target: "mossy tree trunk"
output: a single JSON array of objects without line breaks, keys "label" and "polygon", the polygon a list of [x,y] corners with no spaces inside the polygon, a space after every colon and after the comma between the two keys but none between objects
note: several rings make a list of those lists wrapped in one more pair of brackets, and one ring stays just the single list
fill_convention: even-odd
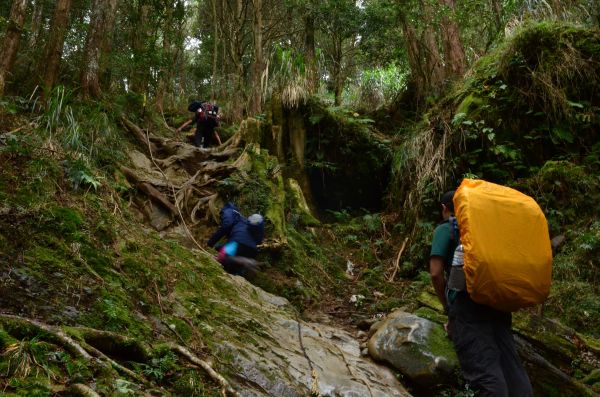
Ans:
[{"label": "mossy tree trunk", "polygon": [[262,109],[262,88],[261,79],[264,68],[263,49],[263,37],[262,33],[263,27],[263,18],[262,16],[263,0],[252,0],[253,10],[253,27],[252,31],[253,35],[254,54],[252,62],[252,68],[251,72],[252,76],[251,83],[251,90],[249,110],[252,115],[261,113]]},{"label": "mossy tree trunk", "polygon": [[61,59],[64,46],[64,41],[67,31],[70,10],[72,2],[71,0],[58,0],[55,7],[53,21],[49,39],[46,48],[46,57],[42,61],[45,65],[45,71],[43,81],[43,85],[46,93],[49,93],[58,79]]},{"label": "mossy tree trunk", "polygon": [[305,8],[304,23],[304,54],[307,73],[308,87],[311,94],[314,94],[317,90],[318,86],[317,75],[316,54],[315,47],[315,18],[313,13],[314,5],[310,2],[309,6]]},{"label": "mossy tree trunk", "polygon": [[14,0],[12,6],[7,31],[4,40],[2,50],[2,55],[0,58],[0,97],[3,97],[7,74],[11,73],[19,46],[19,43],[24,22],[25,13],[27,6],[27,0]]},{"label": "mossy tree trunk", "polygon": [[218,66],[219,46],[220,43],[219,38],[219,31],[217,23],[217,0],[211,0],[211,7],[213,23],[213,47],[212,62],[211,85],[211,101],[214,102],[216,98],[217,89],[218,73],[217,64]]},{"label": "mossy tree trunk", "polygon": [[422,2],[425,26],[423,34],[423,57],[425,61],[425,71],[426,91],[429,93],[439,91],[443,86],[445,78],[446,78],[444,68],[437,41],[435,32],[433,28],[434,22],[433,11],[429,2],[426,0]]},{"label": "mossy tree trunk", "polygon": [[84,53],[84,59],[81,80],[82,91],[84,96],[99,97],[101,93],[100,82],[100,78],[102,50],[104,49],[103,42],[108,32],[112,31],[112,25],[116,19],[109,17],[116,12],[117,0],[94,0],[92,6],[92,12],[87,35]]},{"label": "mossy tree trunk", "polygon": [[460,28],[456,20],[455,0],[441,0],[441,5],[445,6],[446,9],[441,21],[442,42],[443,44],[445,59],[446,78],[453,79],[461,78],[464,74],[466,69],[466,59],[463,45],[460,36]]}]

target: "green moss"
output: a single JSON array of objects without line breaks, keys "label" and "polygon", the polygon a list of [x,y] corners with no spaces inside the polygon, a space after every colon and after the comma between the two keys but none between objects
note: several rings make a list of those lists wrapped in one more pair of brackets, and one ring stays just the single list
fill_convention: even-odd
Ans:
[{"label": "green moss", "polygon": [[600,384],[600,369],[595,369],[581,381],[587,385],[591,385]]},{"label": "green moss", "polygon": [[165,320],[169,327],[173,329],[184,341],[189,341],[192,336],[193,331],[187,323],[179,318],[172,317],[167,320]]},{"label": "green moss", "polygon": [[427,291],[423,291],[418,297],[418,302],[425,306],[430,308],[440,313],[444,312],[443,311],[443,307],[436,295],[433,294]]},{"label": "green moss", "polygon": [[429,320],[442,325],[448,322],[447,316],[443,315],[436,311],[428,307],[420,307],[413,313],[418,316]]},{"label": "green moss", "polygon": [[448,337],[447,333],[444,331],[443,327],[435,323],[432,328],[428,337],[428,346],[430,350],[434,355],[444,357],[449,361],[449,367],[458,367],[458,359],[452,343]]},{"label": "green moss", "polygon": [[7,346],[17,341],[16,340],[15,338],[14,338],[7,332],[3,329],[0,329],[0,351],[4,351],[5,347]]},{"label": "green moss", "polygon": [[483,103],[482,99],[475,96],[475,94],[471,93],[463,99],[461,103],[457,106],[456,113],[461,115],[461,113],[466,115],[470,118],[475,117],[476,115],[475,109],[479,109]]}]

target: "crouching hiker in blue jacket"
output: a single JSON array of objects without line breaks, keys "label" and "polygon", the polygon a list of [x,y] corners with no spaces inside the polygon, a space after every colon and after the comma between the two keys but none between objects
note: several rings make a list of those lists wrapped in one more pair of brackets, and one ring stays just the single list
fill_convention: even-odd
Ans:
[{"label": "crouching hiker in blue jacket", "polygon": [[260,269],[259,263],[254,259],[258,253],[257,246],[264,240],[264,218],[259,214],[254,214],[247,218],[242,215],[234,204],[229,202],[220,210],[220,226],[211,237],[207,243],[209,247],[213,247],[222,237],[226,237],[227,241],[224,245],[220,245],[215,247],[219,252],[217,259],[228,273],[249,278],[253,277]]}]

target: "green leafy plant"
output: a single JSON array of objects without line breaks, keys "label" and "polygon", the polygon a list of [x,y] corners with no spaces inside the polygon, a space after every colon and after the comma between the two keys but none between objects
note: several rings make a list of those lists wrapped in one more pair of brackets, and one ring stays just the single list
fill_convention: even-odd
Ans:
[{"label": "green leafy plant", "polygon": [[168,351],[163,355],[152,359],[150,364],[143,364],[143,368],[142,372],[147,376],[157,381],[161,381],[165,377],[167,373],[175,368],[177,361],[177,357],[173,352]]},{"label": "green leafy plant", "polygon": [[68,177],[72,184],[73,189],[77,190],[80,188],[90,188],[97,190],[101,186],[101,182],[94,176],[91,170],[83,159],[70,160],[66,160],[64,164]]}]

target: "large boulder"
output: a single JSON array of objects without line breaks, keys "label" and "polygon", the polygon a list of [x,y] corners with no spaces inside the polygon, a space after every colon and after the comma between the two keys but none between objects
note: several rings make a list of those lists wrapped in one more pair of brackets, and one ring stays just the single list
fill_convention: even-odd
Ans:
[{"label": "large boulder", "polygon": [[389,315],[379,326],[368,342],[368,349],[371,356],[377,360],[389,363],[406,377],[421,387],[434,388],[438,385],[447,383],[453,372],[459,368],[458,360],[452,346],[442,326],[431,321],[402,311],[396,311]]}]

